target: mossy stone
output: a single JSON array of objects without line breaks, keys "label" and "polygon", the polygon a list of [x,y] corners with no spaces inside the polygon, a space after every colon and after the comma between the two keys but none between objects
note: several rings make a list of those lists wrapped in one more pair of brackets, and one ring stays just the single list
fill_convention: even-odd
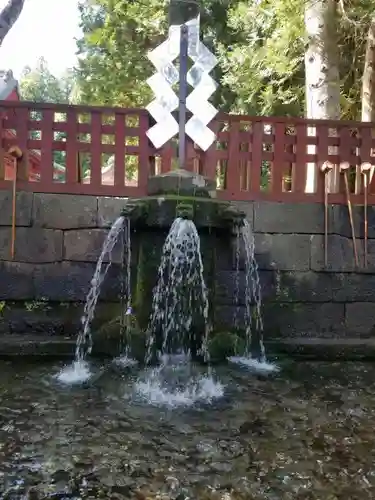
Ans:
[{"label": "mossy stone", "polygon": [[180,216],[187,219],[193,220],[198,230],[212,228],[231,232],[234,225],[242,225],[245,216],[244,212],[239,210],[228,202],[204,197],[179,195],[175,194],[166,194],[157,196],[148,196],[137,200],[133,200],[131,205],[126,205],[122,211],[122,215],[129,217],[133,228],[148,228],[169,229],[176,217]]},{"label": "mossy stone", "polygon": [[227,357],[235,355],[237,353],[242,353],[244,350],[244,340],[235,333],[229,332],[219,332],[214,334],[210,340],[208,346],[210,357],[213,362],[221,362],[226,361]]},{"label": "mossy stone", "polygon": [[[121,315],[104,324],[93,333],[93,338],[94,344],[93,348],[94,354],[102,354],[116,356],[120,354],[120,350],[124,351],[126,344],[126,340],[123,336],[121,322]],[[130,349],[132,357],[140,363],[143,363],[145,357],[146,347],[146,335],[138,326],[135,316],[127,316],[130,339]]]},{"label": "mossy stone", "polygon": [[162,248],[165,238],[165,234],[158,232],[143,233],[139,247],[138,260],[134,298],[134,310],[140,330],[146,330],[147,328],[152,308],[153,295],[153,291],[157,281],[157,276],[158,268],[160,263]]}]

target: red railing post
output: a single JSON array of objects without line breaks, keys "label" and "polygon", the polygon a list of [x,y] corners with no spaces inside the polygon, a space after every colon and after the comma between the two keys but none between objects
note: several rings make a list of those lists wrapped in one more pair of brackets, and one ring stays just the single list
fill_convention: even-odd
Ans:
[{"label": "red railing post", "polygon": [[125,140],[126,136],[125,131],[125,116],[119,113],[116,113],[115,118],[115,147],[114,170],[114,185],[122,189],[124,188],[125,178]]},{"label": "red railing post", "polygon": [[40,183],[48,188],[53,182],[54,166],[53,151],[54,129],[53,131],[54,119],[54,111],[51,109],[46,109],[42,111],[41,126],[41,149],[40,154],[41,158],[40,175]]},{"label": "red railing post", "polygon": [[151,173],[150,170],[150,147],[148,137],[146,136],[146,132],[149,127],[149,121],[148,117],[146,113],[140,113],[139,118],[139,137],[138,141],[139,147],[139,159],[138,163],[139,167],[138,178],[138,186],[141,192],[147,193],[147,188],[148,178]]},{"label": "red railing post", "polygon": [[226,190],[230,196],[232,196],[234,200],[241,190],[240,161],[239,162],[240,151],[240,125],[239,121],[231,121],[229,131],[228,159],[226,177]]},{"label": "red railing post", "polygon": [[284,158],[285,148],[285,122],[277,122],[273,127],[274,136],[273,151],[273,161],[271,171],[271,192],[278,196],[282,193],[283,189],[283,182],[285,162]]},{"label": "red railing post", "polygon": [[259,193],[261,188],[261,171],[262,167],[263,147],[263,141],[264,129],[263,122],[258,121],[253,123],[252,137],[251,144],[251,156],[250,179],[250,189],[255,195]]},{"label": "red railing post", "polygon": [[66,176],[65,181],[67,185],[71,185],[79,183],[81,177],[79,171],[78,161],[77,138],[78,129],[77,116],[76,110],[73,108],[68,108],[67,112],[66,133]]},{"label": "red railing post", "polygon": [[102,184],[102,118],[102,114],[96,111],[91,114],[91,141],[90,152],[91,156],[90,163],[90,182],[91,186],[96,187],[99,191]]},{"label": "red railing post", "polygon": [[28,182],[29,180],[29,152],[28,148],[29,132],[29,108],[24,107],[22,108],[17,108],[16,111],[16,144],[22,152],[22,157],[18,163],[17,172],[17,179]]},{"label": "red railing post", "polygon": [[307,140],[307,130],[308,126],[307,123],[301,123],[296,125],[296,143],[295,162],[293,171],[292,176],[292,190],[300,195],[305,192],[306,180],[306,170]]},{"label": "red railing post", "polygon": [[[149,127],[149,117],[146,110],[3,101],[1,105],[0,128],[0,188],[10,189],[9,181],[5,179],[4,155],[10,146],[18,146],[23,156],[17,167],[19,188],[37,192],[63,193],[114,196],[146,196],[148,177],[154,173],[151,169],[154,157],[161,161],[161,172],[165,173],[175,165],[175,149],[173,140],[157,151],[149,142],[146,132]],[[212,122],[211,127],[218,137],[207,152],[192,151],[191,159],[201,158],[199,173],[216,180],[217,166],[221,167],[221,174],[226,173],[226,181],[217,192],[219,197],[229,200],[303,201],[323,202],[324,180],[319,168],[326,161],[336,164],[347,160],[353,168],[364,163],[374,164],[375,139],[372,135],[372,126],[368,123],[273,117],[246,117],[221,114]],[[81,183],[78,164],[78,154],[91,154],[90,183]],[[305,193],[307,168],[307,163],[314,163],[319,173],[315,192]],[[132,184],[125,181],[127,157],[138,161],[138,177]],[[102,179],[104,155],[114,156],[113,183]],[[66,161],[64,175],[54,180],[54,162],[57,151],[61,152],[61,162]],[[271,163],[271,182],[267,190],[262,189],[262,165],[266,170]],[[283,177],[289,164],[293,164],[291,189],[284,190]],[[344,192],[329,194],[330,202],[346,204]],[[361,186],[357,183],[356,191],[352,197],[353,203],[361,203]],[[375,195],[370,187],[367,201],[369,205],[375,204]],[[126,117],[138,119],[138,126],[126,125]],[[81,123],[78,118],[82,115],[89,115],[90,121]],[[273,135],[264,133],[265,123],[273,129]],[[115,117],[112,123],[103,122],[103,116]],[[316,136],[308,136],[308,128],[316,129]],[[309,144],[316,146],[315,154],[307,151]],[[66,115],[66,121],[57,120],[56,115]],[[240,125],[246,121],[250,127],[242,130]],[[287,128],[293,129],[293,134],[287,134]],[[89,135],[91,139],[90,143],[86,140]],[[331,129],[338,132],[330,134]],[[59,171],[65,167],[60,164]],[[106,140],[107,136],[115,139]]]}]

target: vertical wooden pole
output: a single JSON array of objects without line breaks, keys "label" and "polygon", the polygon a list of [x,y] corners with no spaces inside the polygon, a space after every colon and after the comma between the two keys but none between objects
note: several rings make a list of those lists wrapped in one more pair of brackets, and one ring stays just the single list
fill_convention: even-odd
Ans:
[{"label": "vertical wooden pole", "polygon": [[15,249],[16,227],[16,208],[17,186],[18,166],[18,162],[22,157],[22,153],[21,149],[17,146],[11,146],[8,151],[8,154],[12,156],[13,160],[13,174],[12,197],[12,221],[11,244],[11,259],[14,260],[15,256]]}]

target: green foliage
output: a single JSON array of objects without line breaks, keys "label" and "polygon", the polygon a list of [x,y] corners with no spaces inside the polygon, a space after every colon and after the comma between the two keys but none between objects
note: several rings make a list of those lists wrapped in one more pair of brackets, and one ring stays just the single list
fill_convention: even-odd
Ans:
[{"label": "green foliage", "polygon": [[342,118],[351,119],[361,119],[361,95],[362,81],[365,59],[365,50],[369,25],[374,13],[374,5],[372,0],[362,0],[358,2],[349,1],[340,3],[341,9],[340,25],[338,29],[340,52],[340,63],[341,101],[341,110]]},{"label": "green foliage", "polygon": [[304,76],[303,71],[304,58],[303,25],[303,3],[299,0],[275,0],[263,0],[259,2],[242,1],[230,9],[228,16],[228,24],[236,34],[236,40],[229,50],[223,43],[218,46],[224,72],[223,82],[232,88],[236,96],[233,107],[234,111],[241,113],[275,115],[299,115],[303,113]]},{"label": "green foliage", "polygon": [[151,1],[141,5],[137,2],[128,2],[124,0],[102,0],[95,2],[86,0],[80,3],[81,25],[84,36],[78,43],[80,58],[77,72],[84,102],[92,104],[131,106],[143,106],[151,94],[144,81],[151,73],[146,57],[146,52],[154,46],[156,41],[165,31],[165,14],[162,1]]},{"label": "green foliage", "polygon": [[[305,55],[304,0],[201,0],[201,30],[204,43],[217,54],[219,62],[213,73],[214,78],[221,83],[213,98],[213,103],[222,110],[250,114],[303,116],[305,105],[305,80],[304,61]],[[145,81],[155,71],[145,55],[165,39],[168,28],[168,0],[80,0],[80,20],[83,36],[78,42],[79,62],[74,74],[70,73],[59,80],[50,74],[43,60],[35,70],[27,69],[23,76],[21,88],[25,98],[42,101],[71,102],[73,95],[84,103],[113,106],[144,107],[153,97]],[[373,2],[369,0],[358,2],[346,0],[338,3],[337,31],[340,56],[341,114],[345,118],[360,118],[361,86],[368,26],[373,14]]]},{"label": "green foliage", "polygon": [[[145,106],[153,96],[151,92],[145,80],[153,73],[154,69],[147,58],[147,53],[164,40],[168,29],[167,1],[155,0],[129,2],[125,0],[84,0],[80,3],[81,25],[84,36],[78,43],[80,58],[77,74],[84,102],[95,104],[131,106]],[[209,47],[216,46],[218,42],[228,45],[232,39],[232,31],[227,22],[227,13],[230,4],[229,0],[206,0],[202,6],[202,31],[205,35],[204,40]],[[228,110],[233,99],[231,90],[224,85],[215,96],[215,103]],[[223,70],[220,64],[212,75],[221,81]]]},{"label": "green foliage", "polygon": [[[225,73],[224,80],[233,90],[236,96],[233,110],[242,113],[272,115],[304,115],[305,87],[304,59],[305,53],[304,14],[305,3],[303,0],[262,0],[255,2],[245,0],[231,8],[228,16],[229,24],[237,34],[237,40],[229,52],[224,44],[219,47]],[[340,58],[339,62],[342,118],[353,119],[360,119],[361,99],[361,89],[367,32],[373,12],[373,2],[366,0],[362,2],[340,2],[337,30]]]},{"label": "green foliage", "polygon": [[72,103],[75,97],[76,88],[73,70],[66,70],[65,74],[58,78],[52,74],[48,67],[48,65],[44,58],[40,58],[37,64],[34,68],[28,66],[23,69],[20,80],[20,88],[22,99],[35,102]]},{"label": "green foliage", "polygon": [[[226,111],[273,114],[303,114],[304,77],[303,4],[302,0],[279,0],[275,2],[267,0],[255,3],[250,1],[206,0],[201,4],[201,21],[203,40],[218,56],[219,64],[212,74],[221,84],[213,99],[215,105]],[[83,100],[87,103],[130,106],[145,106],[153,96],[145,81],[154,71],[146,56],[147,52],[164,40],[167,32],[167,2],[160,0],[151,0],[147,2],[130,2],[123,0],[85,0],[80,3],[81,25],[84,35],[77,45],[81,56],[77,72]]]}]

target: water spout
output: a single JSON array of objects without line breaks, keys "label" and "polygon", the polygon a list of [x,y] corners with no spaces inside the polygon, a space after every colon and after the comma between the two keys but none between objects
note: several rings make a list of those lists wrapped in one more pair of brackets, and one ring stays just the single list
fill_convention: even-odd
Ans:
[{"label": "water spout", "polygon": [[[91,375],[85,358],[92,352],[93,343],[91,331],[91,326],[102,285],[112,263],[112,252],[124,227],[124,222],[128,229],[128,219],[122,216],[115,221],[110,230],[103,245],[101,253],[96,265],[94,275],[91,281],[91,286],[86,298],[83,315],[81,319],[82,326],[80,330],[77,338],[75,354],[75,359],[72,366],[69,366],[62,370],[58,376],[59,381],[66,383],[75,383],[82,382],[88,379]],[[128,242],[130,249],[130,232]]]},{"label": "water spout", "polygon": [[138,363],[131,357],[131,318],[133,311],[132,312],[131,281],[131,227],[130,220],[127,216],[124,221],[124,226],[122,242],[122,266],[121,271],[122,275],[121,284],[121,307],[120,330],[120,356],[114,361],[118,364],[124,366],[133,366]]},{"label": "water spout", "polygon": [[[236,242],[235,259],[236,257],[235,292],[235,301],[236,305],[234,322],[236,328],[238,325],[239,303],[239,275],[241,250],[241,242],[244,249],[245,259],[245,348],[243,353],[236,352],[234,356],[230,357],[229,361],[247,366],[258,371],[266,372],[278,370],[276,365],[267,362],[263,336],[262,297],[260,279],[258,269],[258,265],[255,256],[255,244],[254,235],[248,221],[244,218],[242,226],[235,226]],[[252,350],[255,343],[256,356],[254,358]]]},{"label": "water spout", "polygon": [[[111,257],[113,249],[124,227],[124,217],[119,217],[114,223],[111,228],[103,245],[91,283],[91,287],[86,298],[84,309],[84,313],[81,320],[82,324],[82,328],[78,336],[77,340],[75,356],[77,361],[83,361],[91,353],[93,345],[91,331],[91,324],[94,317],[96,305],[99,297],[102,285],[112,263]],[[105,262],[106,257],[109,257],[108,262]]]},{"label": "water spout", "polygon": [[203,274],[203,265],[200,246],[200,240],[197,230],[193,221],[178,217],[173,223],[163,246],[161,262],[158,271],[158,277],[153,297],[152,309],[148,329],[148,347],[145,363],[150,364],[155,346],[163,354],[182,354],[191,355],[191,349],[197,348],[197,339],[192,339],[192,331],[196,328],[195,319],[198,319],[198,323],[203,325],[203,333],[198,351],[194,354],[201,354],[207,362],[210,355],[208,355],[207,342],[210,329],[208,293]]},{"label": "water spout", "polygon": [[[209,317],[209,309],[208,292],[204,278],[199,235],[193,220],[177,217],[173,223],[163,246],[161,262],[158,271],[158,277],[153,297],[152,309],[148,329],[148,345],[145,363],[150,364],[157,350],[160,363],[158,367],[146,370],[145,379],[140,378],[135,387],[137,395],[151,404],[162,404],[170,407],[193,404],[198,401],[210,401],[223,395],[223,385],[213,378],[209,364],[208,340],[211,329]],[[194,374],[194,367],[191,361],[197,355],[203,358],[208,364],[207,374]]]}]

